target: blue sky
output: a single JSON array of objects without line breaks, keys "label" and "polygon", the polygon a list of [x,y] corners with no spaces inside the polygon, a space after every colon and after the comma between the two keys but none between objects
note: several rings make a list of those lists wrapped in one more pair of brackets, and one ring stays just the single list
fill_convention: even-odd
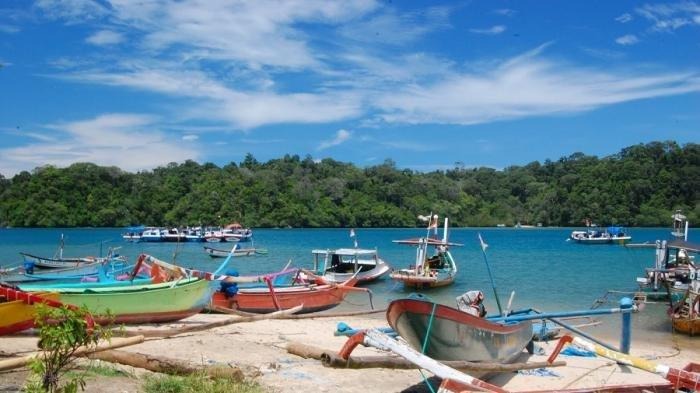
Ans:
[{"label": "blue sky", "polygon": [[604,157],[632,144],[661,140],[700,143],[700,2],[688,1],[657,2],[617,1],[359,1],[87,0],[3,0],[0,6],[0,173],[7,177],[46,164],[62,167],[75,162],[91,162],[137,171],[188,159],[220,165],[241,161],[248,151],[261,161],[292,154],[349,161],[361,166],[378,164],[390,157],[399,167],[426,170],[451,168],[456,164],[500,168],[559,158],[578,151]]}]

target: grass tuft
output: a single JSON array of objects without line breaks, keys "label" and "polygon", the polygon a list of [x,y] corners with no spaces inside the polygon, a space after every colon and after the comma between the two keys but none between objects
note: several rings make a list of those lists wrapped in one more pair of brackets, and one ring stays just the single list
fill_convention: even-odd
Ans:
[{"label": "grass tuft", "polygon": [[263,393],[264,391],[260,385],[252,382],[240,382],[225,378],[218,378],[214,379],[202,374],[194,374],[192,375],[183,377],[166,375],[154,376],[150,376],[146,377],[143,386],[144,393]]}]

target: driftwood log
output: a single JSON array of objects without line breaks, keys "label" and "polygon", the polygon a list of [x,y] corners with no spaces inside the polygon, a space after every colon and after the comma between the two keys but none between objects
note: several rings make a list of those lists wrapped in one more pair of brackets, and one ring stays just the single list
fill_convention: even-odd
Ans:
[{"label": "driftwood log", "polygon": [[185,361],[161,356],[148,355],[116,350],[108,350],[87,355],[91,359],[97,359],[108,362],[122,364],[155,372],[173,375],[188,375],[196,373],[203,373],[214,378],[225,378],[237,381],[241,381],[245,379],[244,373],[240,368],[227,365],[221,366],[198,366]]},{"label": "driftwood log", "polygon": [[[317,359],[321,361],[324,366],[336,368],[349,368],[353,369],[372,368],[407,369],[414,369],[418,368],[416,365],[400,357],[386,356],[352,356],[347,360],[340,358],[335,352],[310,345],[296,342],[289,342],[286,348],[288,353],[307,358]],[[519,370],[532,369],[547,367],[559,367],[567,365],[565,361],[556,361],[550,364],[546,362],[516,363],[505,364],[497,363],[457,361],[444,361],[442,363],[448,366],[462,371],[481,372],[511,372]]]},{"label": "driftwood log", "polygon": [[[108,342],[103,342],[94,347],[80,347],[73,353],[77,356],[80,356],[91,353],[138,344],[144,341],[144,336],[134,336],[136,337],[122,338],[113,338]],[[23,357],[10,359],[0,361],[0,371],[13,369],[25,366],[33,360],[44,353],[40,351]]]}]

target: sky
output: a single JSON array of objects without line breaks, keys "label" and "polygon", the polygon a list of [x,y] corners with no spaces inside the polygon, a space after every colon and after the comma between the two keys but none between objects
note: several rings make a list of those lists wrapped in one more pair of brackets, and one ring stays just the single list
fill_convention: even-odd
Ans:
[{"label": "sky", "polygon": [[331,158],[365,167],[393,160],[398,167],[426,171],[464,166],[501,168],[568,156],[576,152],[605,157],[634,144],[671,140],[681,143],[700,143],[700,1],[452,1],[296,0],[285,1],[181,0],[1,0],[0,9],[0,172],[5,178],[44,165],[64,167],[76,162],[90,162],[135,172],[189,159],[219,165],[242,161],[248,152],[261,162],[289,155]]}]

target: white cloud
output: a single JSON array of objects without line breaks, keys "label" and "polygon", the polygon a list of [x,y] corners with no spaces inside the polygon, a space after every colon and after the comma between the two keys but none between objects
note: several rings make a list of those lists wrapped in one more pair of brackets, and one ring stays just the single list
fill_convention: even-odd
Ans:
[{"label": "white cloud", "polygon": [[615,40],[616,43],[622,45],[633,45],[639,42],[639,40],[635,35],[631,34],[629,34],[619,37]]},{"label": "white cloud", "polygon": [[653,23],[651,30],[658,32],[669,32],[680,28],[687,25],[700,24],[700,5],[691,1],[683,1],[676,3],[646,4],[634,10],[640,15]]},{"label": "white cloud", "polygon": [[536,116],[584,111],[628,101],[700,91],[700,78],[697,74],[680,72],[643,75],[630,75],[629,68],[619,71],[590,69],[547,60],[538,55],[542,48],[506,61],[493,69],[482,73],[466,73],[455,75],[430,85],[410,85],[377,98],[377,105],[381,110],[379,117],[388,122],[415,124],[426,123],[458,124],[465,125]]},{"label": "white cloud", "polygon": [[182,140],[187,141],[194,141],[199,139],[199,137],[198,135],[188,134],[189,135],[184,135],[182,136]]},{"label": "white cloud", "polygon": [[625,13],[615,18],[615,20],[621,23],[627,23],[634,19],[632,15],[628,13]]},{"label": "white cloud", "polygon": [[[99,84],[160,94],[169,108],[173,108],[175,123],[194,124],[203,120],[222,125],[225,131],[248,130],[272,124],[325,123],[352,120],[365,126],[385,122],[470,124],[556,113],[584,111],[625,101],[698,91],[698,75],[683,72],[629,75],[627,71],[604,70],[547,60],[541,52],[547,45],[509,60],[475,59],[466,64],[393,46],[388,50],[387,44],[400,45],[448,25],[449,8],[432,8],[420,14],[399,14],[389,6],[370,0],[337,3],[323,0],[289,0],[272,7],[258,2],[187,0],[176,2],[156,0],[112,0],[104,30],[128,31],[135,51],[117,61],[76,64],[59,76],[74,82]],[[477,34],[498,34],[506,31],[506,26],[499,25],[484,29],[473,29]],[[375,31],[386,37],[380,39],[356,37]],[[39,3],[52,4],[70,17],[68,10],[57,5],[58,1],[43,0]],[[196,131],[181,131],[180,134],[200,134]],[[102,15],[99,6],[92,14]]]},{"label": "white cloud", "polygon": [[411,42],[435,30],[449,27],[449,9],[442,7],[432,7],[423,12],[400,14],[393,12],[389,9],[385,9],[383,13],[377,14],[366,20],[357,21],[341,26],[339,31],[342,36],[361,42],[382,43],[400,45]]},{"label": "white cloud", "polygon": [[154,1],[144,8],[141,1],[127,0],[117,0],[112,2],[115,17],[122,22],[146,29],[145,44],[154,51],[161,51],[177,45],[206,50],[209,57],[242,62],[253,68],[269,66],[296,69],[318,66],[318,60],[307,44],[307,37],[292,26],[297,23],[314,23],[332,25],[338,24],[376,8],[375,1],[367,0],[351,2],[331,2],[319,0],[296,0],[277,2],[272,6],[265,2],[244,2],[188,0],[178,2]]},{"label": "white cloud", "polygon": [[7,176],[25,170],[48,164],[60,167],[64,167],[76,162],[91,162],[99,165],[116,166],[124,170],[133,171],[148,169],[171,162],[189,159],[197,159],[200,155],[198,151],[183,147],[175,141],[169,141],[165,133],[158,130],[155,124],[158,119],[150,116],[131,114],[106,114],[87,120],[50,125],[46,127],[61,136],[54,141],[47,140],[18,147],[0,148],[0,173]]},{"label": "white cloud", "polygon": [[124,38],[122,34],[114,31],[108,30],[101,30],[92,35],[86,39],[88,43],[99,46],[108,45],[112,45],[117,44],[123,42]]},{"label": "white cloud", "polygon": [[470,29],[469,31],[476,34],[491,35],[497,35],[502,33],[506,31],[506,27],[502,25],[496,25],[489,28],[483,29]]},{"label": "white cloud", "polygon": [[109,14],[109,10],[97,1],[91,0],[37,0],[34,4],[35,8],[41,11],[43,15],[51,19],[62,19],[69,23],[82,23],[87,21],[101,18]]},{"label": "white cloud", "polygon": [[335,146],[339,145],[347,141],[351,137],[351,133],[346,130],[342,129],[337,132],[335,138],[331,140],[321,142],[321,143],[317,148],[317,150],[323,150]]}]

